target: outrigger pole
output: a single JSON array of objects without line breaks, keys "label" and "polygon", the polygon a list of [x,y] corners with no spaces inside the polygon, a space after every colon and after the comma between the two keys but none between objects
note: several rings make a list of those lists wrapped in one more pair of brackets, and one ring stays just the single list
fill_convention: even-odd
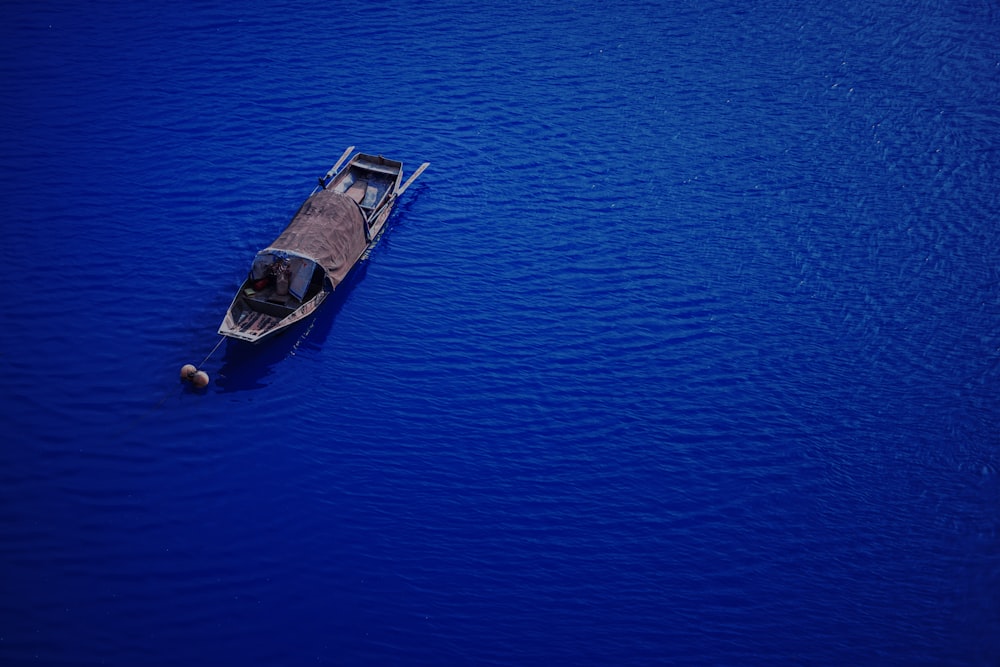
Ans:
[{"label": "outrigger pole", "polygon": [[387,206],[391,206],[395,199],[401,195],[423,172],[429,165],[429,162],[425,162],[416,170],[411,175],[404,184],[387,199],[386,202],[368,217],[368,221],[376,219]]},{"label": "outrigger pole", "polygon": [[319,184],[322,189],[325,189],[326,185],[326,180],[331,178],[336,173],[338,169],[356,147],[354,146],[349,146],[344,152],[335,164],[331,168],[324,177],[319,178]]}]

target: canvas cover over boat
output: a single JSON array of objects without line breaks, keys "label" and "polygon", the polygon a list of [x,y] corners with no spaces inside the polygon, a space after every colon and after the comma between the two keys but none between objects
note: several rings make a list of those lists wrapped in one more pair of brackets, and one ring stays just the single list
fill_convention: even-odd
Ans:
[{"label": "canvas cover over boat", "polygon": [[324,269],[333,286],[339,285],[368,244],[365,235],[365,221],[361,210],[355,201],[341,194],[321,189],[307,199],[285,229],[269,247],[261,251],[259,255],[282,253],[311,260]]}]

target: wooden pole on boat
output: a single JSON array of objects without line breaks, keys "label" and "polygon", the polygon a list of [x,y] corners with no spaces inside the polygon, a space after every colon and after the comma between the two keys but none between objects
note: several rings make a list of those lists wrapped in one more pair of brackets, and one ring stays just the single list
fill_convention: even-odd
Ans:
[{"label": "wooden pole on boat", "polygon": [[[349,146],[344,152],[331,169],[327,173],[322,181],[333,176],[341,165],[355,148],[355,146]],[[323,187],[325,188],[325,184]]]},{"label": "wooden pole on boat", "polygon": [[429,162],[425,162],[414,172],[400,188],[389,197],[383,205],[369,216],[367,220],[375,220],[382,212],[386,207],[391,205],[394,200],[402,194],[430,164]]},{"label": "wooden pole on boat", "polygon": [[425,169],[429,166],[430,162],[425,162],[414,172],[395,194],[395,196],[399,196],[415,181],[418,176],[422,174]]}]

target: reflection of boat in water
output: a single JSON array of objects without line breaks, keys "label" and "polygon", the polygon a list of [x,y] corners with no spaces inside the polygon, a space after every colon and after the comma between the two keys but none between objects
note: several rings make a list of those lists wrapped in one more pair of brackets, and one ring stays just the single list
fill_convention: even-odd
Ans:
[{"label": "reflection of boat in water", "polygon": [[430,163],[423,163],[402,186],[402,163],[377,156],[358,153],[338,172],[338,168],[353,150],[352,145],[325,176],[276,240],[256,255],[247,278],[236,294],[219,329],[223,336],[257,343],[310,316],[341,283],[360,258],[377,243],[397,199]]}]

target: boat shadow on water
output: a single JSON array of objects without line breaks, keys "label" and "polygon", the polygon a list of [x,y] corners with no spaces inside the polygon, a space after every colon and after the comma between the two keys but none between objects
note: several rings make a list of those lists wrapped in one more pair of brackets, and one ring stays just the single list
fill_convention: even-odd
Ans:
[{"label": "boat shadow on water", "polygon": [[230,338],[225,345],[222,363],[216,372],[215,386],[221,393],[263,389],[271,385],[267,379],[273,372],[276,365],[294,354],[301,348],[320,348],[329,336],[335,318],[366,273],[369,261],[363,260],[357,264],[346,278],[320,307],[313,317],[297,323],[272,339],[256,345]]}]

